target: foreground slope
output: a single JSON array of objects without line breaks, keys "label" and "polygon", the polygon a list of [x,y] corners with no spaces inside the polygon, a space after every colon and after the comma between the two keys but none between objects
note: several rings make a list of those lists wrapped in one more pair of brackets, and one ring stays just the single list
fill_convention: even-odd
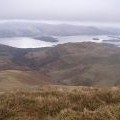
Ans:
[{"label": "foreground slope", "polygon": [[34,87],[40,85],[44,85],[49,84],[48,77],[44,75],[39,73],[39,74],[36,72],[27,71],[23,72],[25,71],[15,70],[3,70],[5,71],[0,71],[0,90],[6,90],[15,89],[16,87],[16,89],[20,88],[18,89],[27,88],[32,88],[34,85]]},{"label": "foreground slope", "polygon": [[69,86],[71,87],[59,86],[44,86],[44,87],[32,90],[33,91],[19,91],[15,92],[11,91],[6,93],[0,93],[0,120],[120,120],[120,89],[116,87],[110,88],[103,88],[105,89],[97,88],[77,87]]}]

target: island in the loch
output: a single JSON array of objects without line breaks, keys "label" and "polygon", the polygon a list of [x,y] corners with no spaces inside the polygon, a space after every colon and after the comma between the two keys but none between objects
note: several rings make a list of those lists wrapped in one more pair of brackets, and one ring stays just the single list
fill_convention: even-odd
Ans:
[{"label": "island in the loch", "polygon": [[110,39],[108,40],[103,40],[103,42],[116,42],[114,43],[119,42],[120,42],[120,40],[118,39]]},{"label": "island in the loch", "polygon": [[58,39],[54,37],[48,36],[36,36],[38,37],[34,37],[34,39],[43,41],[48,42],[58,42]]},{"label": "island in the loch", "polygon": [[99,38],[93,38],[93,40],[99,40]]}]

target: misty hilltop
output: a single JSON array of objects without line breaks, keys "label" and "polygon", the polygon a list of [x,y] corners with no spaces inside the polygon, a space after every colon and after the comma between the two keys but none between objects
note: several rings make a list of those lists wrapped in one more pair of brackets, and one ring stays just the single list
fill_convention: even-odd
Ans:
[{"label": "misty hilltop", "polygon": [[38,22],[19,22],[21,21],[16,22],[12,21],[14,22],[8,20],[7,22],[0,22],[0,35],[1,39],[3,37],[32,37],[49,36],[66,36],[83,35],[119,35],[120,33],[120,29],[118,28],[110,28],[112,29],[106,28],[102,28],[91,26],[76,25],[66,24],[50,24]]}]

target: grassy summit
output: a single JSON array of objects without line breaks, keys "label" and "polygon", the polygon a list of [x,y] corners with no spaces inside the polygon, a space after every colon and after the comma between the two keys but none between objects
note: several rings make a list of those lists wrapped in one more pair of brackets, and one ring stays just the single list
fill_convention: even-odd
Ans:
[{"label": "grassy summit", "polygon": [[0,95],[0,120],[119,120],[120,118],[120,89],[116,87],[110,88],[100,88],[76,87],[70,86],[72,87],[58,86],[44,86],[37,89],[27,90],[23,91],[21,90],[6,92],[7,93],[1,92]]}]

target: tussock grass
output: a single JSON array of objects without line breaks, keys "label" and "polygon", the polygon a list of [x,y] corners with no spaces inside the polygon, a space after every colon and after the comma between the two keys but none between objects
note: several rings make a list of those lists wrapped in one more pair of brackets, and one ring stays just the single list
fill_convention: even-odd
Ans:
[{"label": "tussock grass", "polygon": [[105,88],[75,87],[54,86],[45,86],[37,89],[26,91],[19,90],[15,91],[3,92],[0,95],[0,120],[120,120],[120,89],[116,87],[112,88]]}]

